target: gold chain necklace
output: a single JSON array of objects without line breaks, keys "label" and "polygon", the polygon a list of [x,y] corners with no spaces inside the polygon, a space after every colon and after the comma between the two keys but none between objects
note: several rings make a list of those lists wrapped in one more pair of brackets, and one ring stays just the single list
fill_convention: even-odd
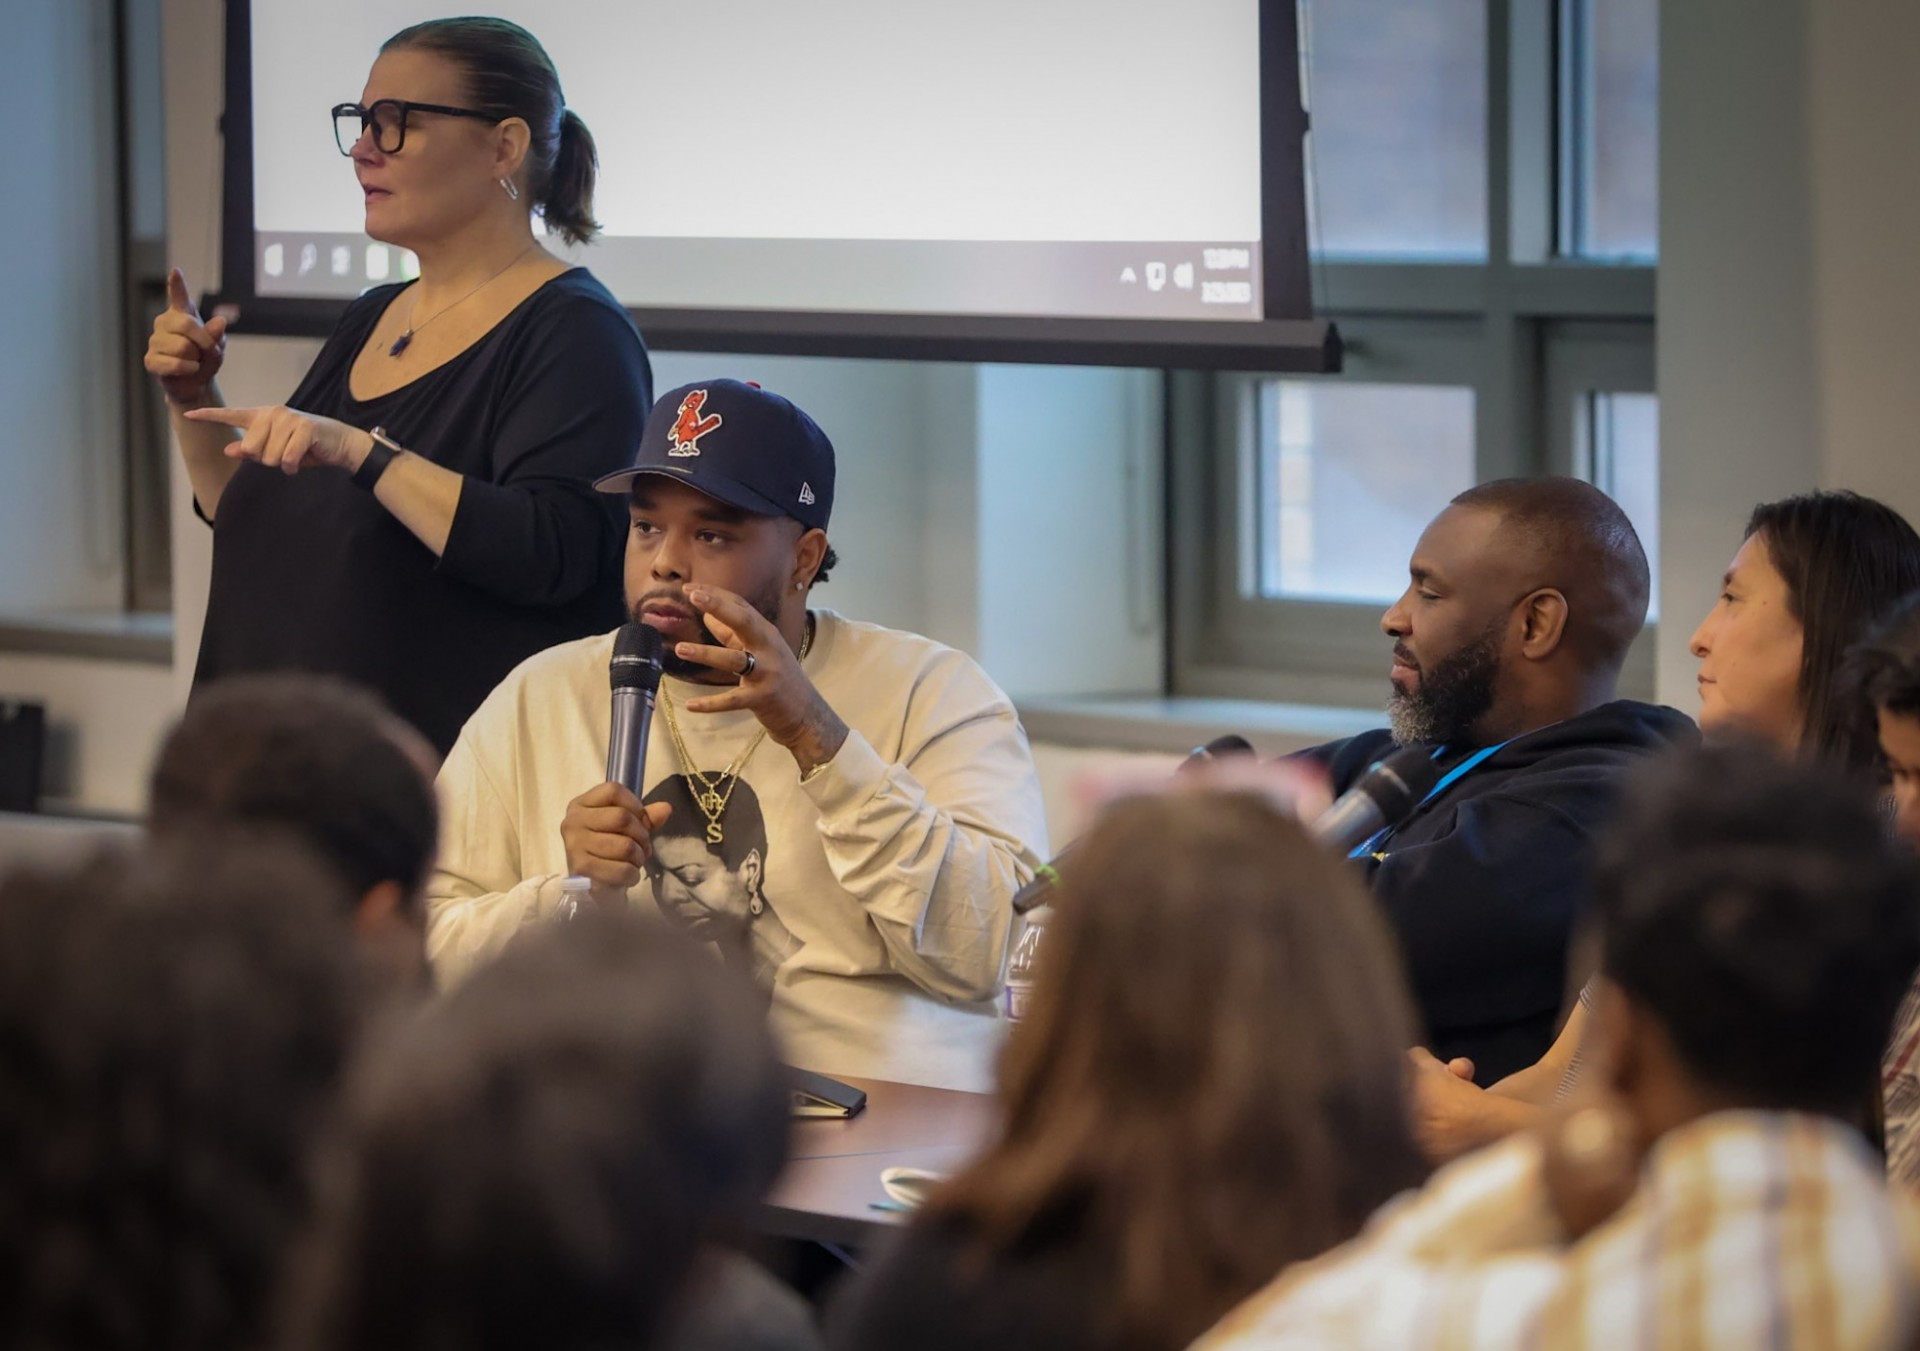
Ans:
[{"label": "gold chain necklace", "polygon": [[[717,775],[709,775],[697,769],[681,732],[670,691],[663,683],[660,689],[661,703],[676,751],[690,781],[698,790],[694,795],[695,804],[707,820],[705,838],[709,844],[721,844],[725,838],[721,820],[746,764],[768,733],[764,726],[733,761]],[[810,648],[814,631],[813,617],[808,613],[798,656],[803,662]]]}]

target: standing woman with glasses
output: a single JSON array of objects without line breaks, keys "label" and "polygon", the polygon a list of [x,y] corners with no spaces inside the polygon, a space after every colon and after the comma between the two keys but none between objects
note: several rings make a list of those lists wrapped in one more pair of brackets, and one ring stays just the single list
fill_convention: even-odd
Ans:
[{"label": "standing woman with glasses", "polygon": [[384,43],[358,103],[334,108],[335,134],[364,194],[367,235],[418,255],[417,281],[373,288],[351,304],[286,407],[226,408],[215,385],[227,338],[224,319],[201,320],[178,269],[170,277],[170,308],[156,321],[145,362],[164,387],[199,513],[214,526],[213,580],[194,687],[237,673],[288,669],[330,672],[371,685],[445,753],[473,708],[523,658],[550,645],[610,629],[624,617],[621,572],[625,520],[591,482],[629,463],[651,403],[651,372],[642,339],[618,301],[586,271],[550,254],[533,232],[532,213],[569,244],[591,240],[596,151],[584,123],[565,107],[558,76],[540,43],[518,26],[493,18],[454,18],[410,26]]}]

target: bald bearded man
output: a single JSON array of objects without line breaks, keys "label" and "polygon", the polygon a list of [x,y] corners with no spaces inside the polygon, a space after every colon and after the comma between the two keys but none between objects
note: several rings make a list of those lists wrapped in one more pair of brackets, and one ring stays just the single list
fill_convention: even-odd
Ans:
[{"label": "bald bearded man", "polygon": [[1409,588],[1381,619],[1392,645],[1390,727],[1304,753],[1326,765],[1339,793],[1398,745],[1431,746],[1441,782],[1408,820],[1353,850],[1401,940],[1411,982],[1435,1055],[1471,1058],[1484,1084],[1535,1061],[1551,1042],[1566,995],[1568,943],[1587,902],[1592,835],[1609,817],[1623,773],[1648,754],[1696,738],[1692,722],[1674,710],[1616,699],[1617,681],[1630,644],[1644,626],[1650,575],[1642,544],[1621,509],[1593,486],[1570,478],[1490,482],[1460,495],[1427,527],[1411,558]]}]

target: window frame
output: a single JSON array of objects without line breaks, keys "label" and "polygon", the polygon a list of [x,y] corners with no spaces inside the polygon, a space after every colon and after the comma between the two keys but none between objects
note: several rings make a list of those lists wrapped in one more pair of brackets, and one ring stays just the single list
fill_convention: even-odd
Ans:
[{"label": "window frame", "polygon": [[[1316,311],[1336,320],[1348,345],[1343,379],[1469,386],[1475,391],[1475,481],[1519,475],[1575,473],[1582,469],[1575,417],[1587,392],[1653,393],[1656,263],[1588,260],[1559,254],[1569,203],[1559,149],[1576,55],[1566,50],[1592,0],[1488,0],[1488,236],[1485,262],[1319,259],[1315,263]],[[1268,598],[1248,592],[1246,565],[1257,545],[1250,513],[1257,509],[1258,387],[1269,375],[1173,371],[1168,383],[1169,688],[1175,695],[1373,706],[1384,698],[1387,645],[1378,624],[1386,605]],[[1635,646],[1622,681],[1623,694],[1647,696],[1653,688],[1654,627],[1650,624]]]}]

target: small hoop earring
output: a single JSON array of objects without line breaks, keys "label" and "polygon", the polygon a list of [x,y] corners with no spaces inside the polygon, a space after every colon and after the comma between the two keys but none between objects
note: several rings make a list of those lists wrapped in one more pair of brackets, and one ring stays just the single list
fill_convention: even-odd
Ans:
[{"label": "small hoop earring", "polygon": [[520,191],[511,179],[502,176],[498,181],[510,200],[518,202],[521,195]]}]

